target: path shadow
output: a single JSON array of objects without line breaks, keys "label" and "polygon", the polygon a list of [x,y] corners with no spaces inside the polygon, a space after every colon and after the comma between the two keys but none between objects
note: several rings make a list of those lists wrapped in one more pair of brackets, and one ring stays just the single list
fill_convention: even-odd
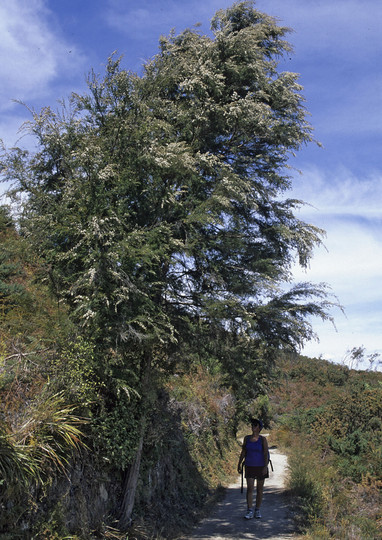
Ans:
[{"label": "path shadow", "polygon": [[295,529],[288,504],[288,498],[280,480],[276,477],[270,479],[269,484],[265,485],[263,503],[261,510],[262,519],[245,520],[246,507],[245,490],[242,494],[238,483],[227,488],[225,499],[218,504],[213,513],[199,524],[190,535],[183,537],[183,540],[199,540],[214,539],[219,540],[238,539],[242,540],[269,539],[286,539],[294,537]]}]

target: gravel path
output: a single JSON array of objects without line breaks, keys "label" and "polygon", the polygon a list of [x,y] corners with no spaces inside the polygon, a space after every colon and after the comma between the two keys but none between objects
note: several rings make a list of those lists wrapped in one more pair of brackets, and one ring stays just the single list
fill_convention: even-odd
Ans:
[{"label": "gravel path", "polygon": [[274,449],[270,450],[274,471],[270,471],[270,478],[265,481],[263,503],[261,508],[262,518],[249,520],[243,519],[246,512],[245,485],[244,478],[244,492],[240,493],[240,477],[236,483],[231,485],[227,488],[225,499],[219,503],[209,517],[205,518],[187,537],[183,537],[183,540],[204,540],[208,539],[223,540],[235,539],[246,540],[264,539],[275,540],[298,539],[293,522],[291,518],[284,489],[284,482],[287,464],[287,457]]}]

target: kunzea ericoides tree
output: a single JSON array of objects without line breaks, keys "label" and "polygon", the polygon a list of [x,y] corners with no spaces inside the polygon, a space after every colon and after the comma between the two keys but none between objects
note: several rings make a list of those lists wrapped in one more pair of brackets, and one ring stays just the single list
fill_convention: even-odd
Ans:
[{"label": "kunzea ericoides tree", "polygon": [[[307,284],[290,285],[292,265],[296,259],[305,267],[315,246],[321,242],[322,231],[296,218],[295,211],[301,203],[285,196],[290,184],[287,165],[290,156],[313,139],[296,73],[278,73],[278,60],[291,49],[285,39],[288,29],[278,26],[274,19],[255,10],[252,2],[243,2],[218,12],[212,21],[212,35],[202,35],[195,29],[161,39],[158,54],[145,65],[142,76],[121,69],[121,59],[110,58],[104,78],[90,75],[88,95],[71,95],[70,103],[57,114],[48,108],[35,115],[29,129],[38,137],[39,149],[33,156],[16,148],[4,160],[3,171],[28,198],[20,224],[46,260],[46,269],[54,292],[71,307],[72,317],[95,342],[106,379],[124,380],[144,395],[144,387],[151,387],[154,369],[168,370],[177,350],[216,355],[216,362],[246,398],[252,394],[253,380],[245,375],[257,366],[260,358],[271,360],[270,351],[287,346],[298,346],[313,335],[306,317],[313,314],[327,319],[329,303],[324,286]],[[124,519],[126,523],[131,512],[134,489],[131,483]],[[208,347],[200,347],[200,337],[208,336]]]}]

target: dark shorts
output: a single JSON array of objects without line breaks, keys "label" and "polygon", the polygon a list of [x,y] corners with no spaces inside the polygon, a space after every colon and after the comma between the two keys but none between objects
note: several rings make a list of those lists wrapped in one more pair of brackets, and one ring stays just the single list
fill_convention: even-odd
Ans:
[{"label": "dark shorts", "polygon": [[267,470],[266,475],[263,474],[263,471],[264,467],[260,466],[245,466],[245,478],[263,479],[268,478],[269,478],[269,472],[267,467]]}]

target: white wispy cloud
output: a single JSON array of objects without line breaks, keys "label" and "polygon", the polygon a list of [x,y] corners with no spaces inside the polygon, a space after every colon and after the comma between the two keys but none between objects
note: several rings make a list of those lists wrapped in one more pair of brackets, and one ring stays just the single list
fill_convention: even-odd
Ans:
[{"label": "white wispy cloud", "polygon": [[30,112],[15,101],[21,101],[32,109],[40,110],[42,106],[55,105],[57,101],[71,92],[78,83],[79,79],[84,79],[83,73],[86,60],[81,51],[63,35],[57,17],[48,9],[46,0],[1,0],[0,5],[0,55],[2,59],[0,66],[0,110],[2,114],[0,124],[0,138],[9,146],[15,145],[19,137],[18,130],[25,121],[30,119]]},{"label": "white wispy cloud", "polygon": [[359,226],[358,222],[333,220],[327,224],[327,238],[325,242],[326,249],[320,249],[313,258],[309,271],[305,273],[296,268],[295,275],[308,276],[311,280],[319,282],[324,281],[329,283],[342,302],[346,304],[362,303],[374,301],[378,298],[382,302],[382,290],[379,286],[381,278],[382,266],[382,242],[365,226]]},{"label": "white wispy cloud", "polygon": [[302,207],[300,211],[301,215],[310,216],[319,220],[321,224],[331,216],[351,216],[371,219],[382,218],[382,171],[377,171],[363,178],[358,177],[350,170],[342,166],[333,171],[324,171],[313,165],[306,165],[302,175],[296,175],[293,182],[293,195],[310,204]]},{"label": "white wispy cloud", "polygon": [[295,281],[304,279],[314,282],[327,282],[345,309],[345,316],[338,312],[334,313],[337,331],[328,323],[313,322],[313,326],[320,338],[320,344],[312,342],[305,347],[304,352],[310,355],[319,355],[339,361],[346,355],[346,351],[357,346],[365,345],[368,353],[377,352],[382,353],[382,289],[380,285],[382,270],[382,239],[380,235],[380,228],[382,221],[382,174],[377,174],[364,178],[358,178],[348,170],[342,169],[330,175],[315,168],[304,172],[303,176],[296,180],[293,195],[312,204],[302,208],[299,214],[302,219],[326,229],[325,248],[317,249],[307,272],[295,267],[294,272]]},{"label": "white wispy cloud", "polygon": [[77,72],[83,60],[80,53],[75,46],[60,34],[58,26],[46,6],[46,2],[42,0],[3,0],[0,4],[0,53],[2,60],[0,64],[0,75],[2,83],[0,89],[0,110],[8,110],[13,107],[12,99],[26,100],[30,102],[37,97],[48,95],[53,82],[73,70]]},{"label": "white wispy cloud", "polygon": [[382,239],[380,233],[380,228],[382,221],[382,173],[373,175],[363,179],[358,178],[345,168],[334,174],[328,175],[315,168],[304,172],[303,176],[295,180],[293,195],[310,204],[302,207],[298,213],[300,218],[325,229],[327,236],[324,240],[325,248],[318,249],[312,261],[309,273],[315,280],[328,281],[340,291],[349,290],[349,297],[354,301],[359,295],[365,300],[380,295],[382,301],[382,292],[374,287],[380,279],[382,271]]}]

